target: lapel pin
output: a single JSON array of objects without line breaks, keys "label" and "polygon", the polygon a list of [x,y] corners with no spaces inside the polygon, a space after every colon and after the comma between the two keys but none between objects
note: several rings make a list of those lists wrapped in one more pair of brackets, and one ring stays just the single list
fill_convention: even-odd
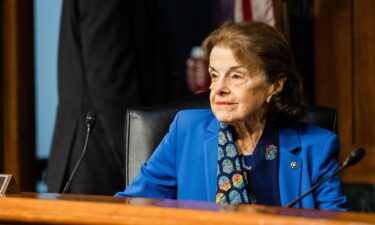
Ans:
[{"label": "lapel pin", "polygon": [[298,163],[294,161],[293,162],[292,161],[290,165],[292,169],[294,169],[298,168]]}]

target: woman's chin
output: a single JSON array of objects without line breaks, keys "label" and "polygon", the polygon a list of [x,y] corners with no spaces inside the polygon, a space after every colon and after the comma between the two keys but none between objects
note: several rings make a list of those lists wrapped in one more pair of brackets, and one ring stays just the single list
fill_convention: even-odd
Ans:
[{"label": "woman's chin", "polygon": [[222,113],[218,112],[220,113],[214,113],[216,118],[219,122],[231,124],[232,123],[237,120],[235,118],[234,119],[232,115],[228,115],[228,113]]}]

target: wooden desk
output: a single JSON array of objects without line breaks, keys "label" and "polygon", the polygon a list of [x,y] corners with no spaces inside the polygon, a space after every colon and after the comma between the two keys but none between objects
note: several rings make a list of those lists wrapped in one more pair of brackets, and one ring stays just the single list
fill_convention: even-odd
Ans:
[{"label": "wooden desk", "polygon": [[243,205],[238,206],[226,205],[219,206],[213,203],[152,199],[130,198],[118,198],[102,196],[48,194],[23,193],[18,195],[10,195],[0,198],[0,224],[79,224],[148,224],[152,225],[159,224],[173,224],[190,225],[195,224],[210,225],[249,224],[269,224],[286,225],[301,224],[305,225],[312,224],[336,225],[341,224],[375,224],[375,215],[371,214],[333,212],[313,210],[289,209],[274,207]]}]

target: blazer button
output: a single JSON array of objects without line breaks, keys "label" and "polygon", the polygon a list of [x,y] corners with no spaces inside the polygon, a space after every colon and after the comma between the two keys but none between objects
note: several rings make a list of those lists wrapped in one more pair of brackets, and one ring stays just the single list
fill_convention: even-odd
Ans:
[{"label": "blazer button", "polygon": [[292,161],[290,165],[292,169],[297,169],[298,167],[298,163],[294,161],[293,162]]}]

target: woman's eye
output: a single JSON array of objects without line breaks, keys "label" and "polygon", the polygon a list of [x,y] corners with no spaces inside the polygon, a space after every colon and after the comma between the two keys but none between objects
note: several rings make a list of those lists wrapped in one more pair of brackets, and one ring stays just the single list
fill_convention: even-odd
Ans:
[{"label": "woman's eye", "polygon": [[237,79],[242,79],[242,76],[238,74],[234,74],[233,76],[232,74],[232,78]]},{"label": "woman's eye", "polygon": [[211,79],[216,79],[218,77],[217,74],[213,73],[210,74]]}]

